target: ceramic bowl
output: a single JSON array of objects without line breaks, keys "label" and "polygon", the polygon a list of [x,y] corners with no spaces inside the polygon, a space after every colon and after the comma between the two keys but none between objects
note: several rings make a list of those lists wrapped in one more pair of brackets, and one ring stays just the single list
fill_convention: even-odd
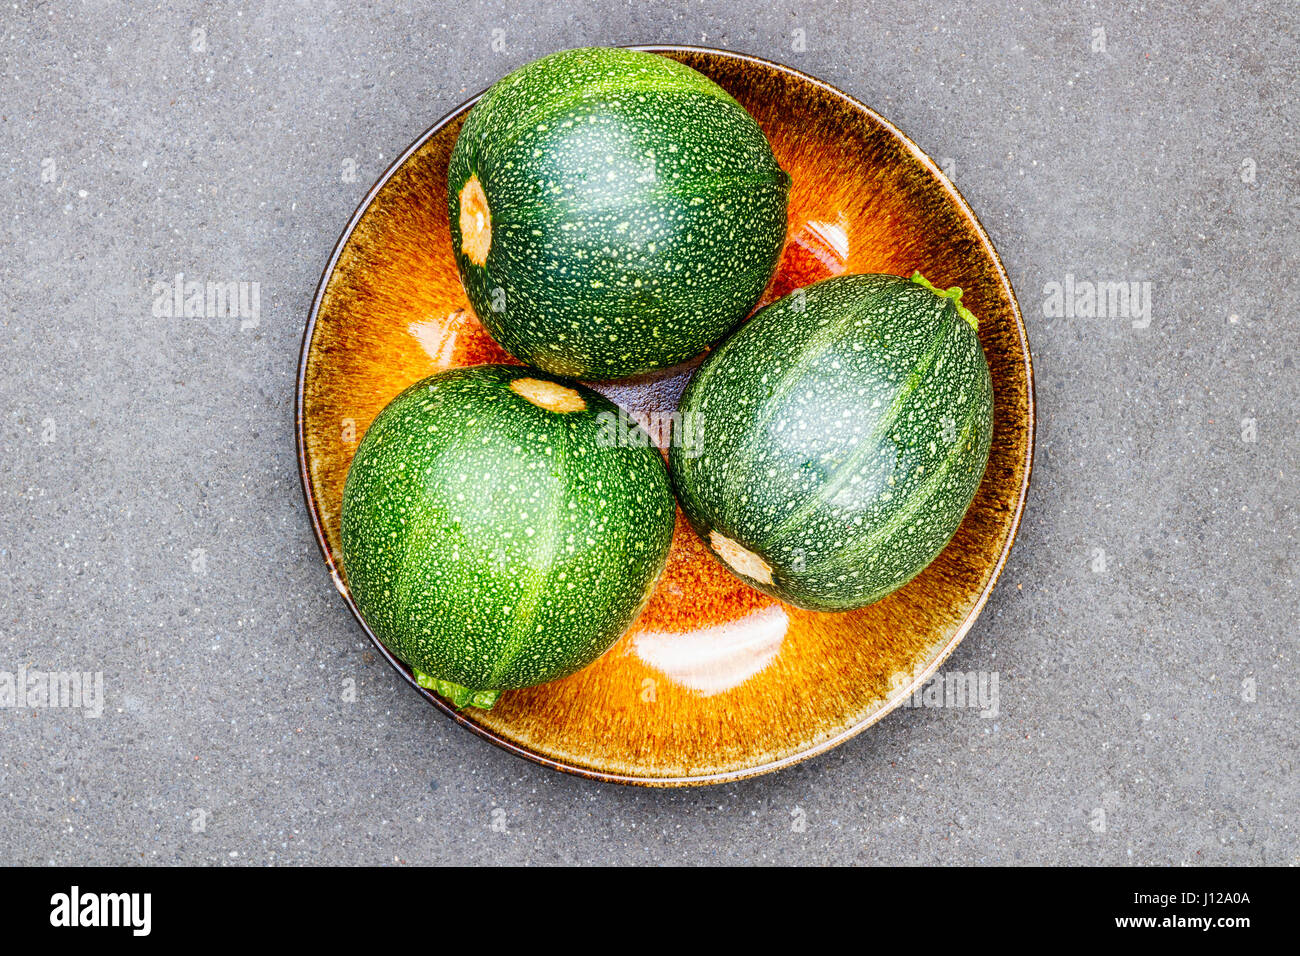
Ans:
[{"label": "ceramic bowl", "polygon": [[[366,630],[377,649],[428,702],[479,736],[539,764],[608,781],[663,786],[715,783],[771,771],[834,748],[875,723],[928,679],[972,627],[1006,561],[1024,507],[1032,462],[1035,419],[1031,360],[1025,330],[1007,274],[976,216],[934,163],[888,121],[831,86],[785,66],[733,52],[685,47],[642,47],[691,65],[724,87],[756,118],[792,179],[787,246],[765,302],[824,277],[845,273],[922,273],[939,287],[958,285],[980,322],[979,333],[991,367],[995,404],[992,450],[984,480],[955,538],[931,566],[902,590],[860,611],[833,614],[802,611],[756,592],[722,569],[680,518],[667,568],[643,616],[605,656],[575,676],[503,695],[494,709],[457,711],[426,689]],[[350,220],[326,266],[305,331],[297,389],[297,437],[302,480],[316,534],[335,584],[363,628],[339,559],[339,511],[345,476],[358,441],[375,415],[404,387],[442,368],[509,360],[475,320],[459,281],[447,223],[446,167],[471,99],[430,127],[381,177]],[[693,368],[685,366],[646,380],[598,387],[638,417],[671,411]]]}]

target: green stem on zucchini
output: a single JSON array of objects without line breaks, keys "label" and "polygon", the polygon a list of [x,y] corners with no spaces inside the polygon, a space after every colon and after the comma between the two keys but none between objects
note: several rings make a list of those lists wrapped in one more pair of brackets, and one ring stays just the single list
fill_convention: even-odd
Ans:
[{"label": "green stem on zucchini", "polygon": [[958,287],[953,287],[947,290],[943,290],[936,287],[926,279],[919,271],[915,271],[911,277],[911,281],[920,285],[941,297],[952,299],[959,315],[970,325],[973,330],[978,331],[978,321],[974,314],[961,303],[962,289]]},{"label": "green stem on zucchini", "polygon": [[488,690],[476,690],[448,681],[440,680],[413,668],[413,673],[419,686],[433,691],[451,701],[457,710],[463,710],[467,705],[484,709],[491,709],[502,692],[496,689]]}]

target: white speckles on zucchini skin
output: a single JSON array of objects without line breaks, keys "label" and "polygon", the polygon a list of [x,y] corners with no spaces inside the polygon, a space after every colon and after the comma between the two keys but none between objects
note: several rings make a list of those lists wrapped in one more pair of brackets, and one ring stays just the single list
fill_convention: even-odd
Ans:
[{"label": "white speckles on zucchini skin", "polygon": [[764,309],[705,360],[682,398],[683,433],[698,436],[691,454],[669,451],[673,481],[682,509],[706,542],[715,531],[752,551],[771,567],[772,583],[744,578],[753,586],[802,607],[818,610],[846,610],[870,604],[906,583],[927,566],[953,536],[981,480],[987,462],[992,430],[992,387],[988,365],[974,328],[959,315],[954,300],[897,276],[861,275],[827,279]]},{"label": "white speckles on zucchini skin", "polygon": [[510,388],[515,379],[548,380],[546,373],[513,366],[479,366],[440,373],[409,388],[391,402],[367,429],[345,483],[341,524],[343,562],[352,596],[374,634],[414,670],[473,692],[523,687],[563,677],[591,663],[623,633],[644,605],[665,562],[672,536],[675,508],[661,456],[651,443],[610,443],[600,415],[617,409],[599,394],[570,382],[554,383],[580,392],[585,409],[551,412]]},{"label": "white speckles on zucchini skin", "polygon": [[[448,169],[452,238],[464,287],[477,315],[494,338],[513,355],[547,371],[589,379],[615,379],[677,364],[705,350],[749,312],[772,276],[784,241],[789,181],[756,123],[734,99],[697,71],[658,55],[620,49],[593,48],[559,52],[515,71],[490,89],[466,118]],[[483,265],[477,265],[463,249],[458,195],[473,176],[481,183],[492,215],[492,243]]]}]

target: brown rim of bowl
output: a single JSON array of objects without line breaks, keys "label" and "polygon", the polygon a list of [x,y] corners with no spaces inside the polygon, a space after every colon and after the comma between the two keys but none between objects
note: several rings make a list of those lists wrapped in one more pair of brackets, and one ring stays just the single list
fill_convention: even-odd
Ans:
[{"label": "brown rim of bowl", "polygon": [[1010,528],[991,575],[974,606],[954,634],[929,665],[885,705],[849,728],[800,752],[748,768],[695,776],[665,777],[616,774],[565,763],[532,751],[470,721],[432,692],[420,686],[408,668],[380,642],[366,624],[336,568],[312,494],[307,456],[304,415],[307,360],[323,296],[342,252],[357,224],[394,173],[421,147],[451,121],[474,106],[485,90],[473,96],[437,120],[394,160],[360,202],[339,237],[319,281],[302,339],[296,386],[295,427],[300,478],[316,540],[336,586],[352,614],[372,644],[400,676],[429,703],[473,733],[512,754],[548,768],[603,782],[654,787],[687,787],[725,783],[769,773],[826,753],[875,724],[926,683],[969,632],[999,579],[1017,535],[1026,502],[1032,469],[1036,427],[1036,402],[1032,362],[1027,333],[1013,287],[998,254],[977,215],[931,158],[897,127],[869,107],[831,85],[794,68],[749,54],[692,45],[629,45],[630,49],[654,53],[697,52],[740,60],[797,77],[816,86],[870,117],[900,141],[934,176],[974,225],[983,247],[990,256],[1009,295],[1016,330],[1020,338],[1027,381],[1026,397],[1027,437],[1024,472]]}]

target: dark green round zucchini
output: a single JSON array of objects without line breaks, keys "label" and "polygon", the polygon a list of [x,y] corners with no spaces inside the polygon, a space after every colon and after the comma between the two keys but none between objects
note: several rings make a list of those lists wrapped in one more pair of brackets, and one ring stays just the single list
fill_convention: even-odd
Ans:
[{"label": "dark green round zucchini", "polygon": [[695,446],[673,445],[669,466],[681,508],[707,545],[727,567],[756,588],[802,608],[845,611],[867,605],[907,583],[933,560],[955,533],[979,485],[987,462],[992,432],[992,385],[973,315],[960,304],[961,289],[937,290],[917,274],[911,280],[886,274],[833,277],[792,293],[761,311],[705,360],[682,395],[680,434],[695,438]]},{"label": "dark green round zucchini", "polygon": [[462,706],[490,707],[501,690],[535,685],[573,673],[597,658],[624,632],[640,611],[664,565],[673,533],[675,509],[663,461],[655,445],[608,400],[583,386],[518,366],[490,365],[441,372],[406,389],[384,409],[366,432],[346,477],[341,516],[342,555],[347,582],[360,613],[375,635],[415,672],[421,683]]},{"label": "dark green round zucchini", "polygon": [[693,69],[662,56],[618,48],[586,48],[555,53],[514,71],[492,87],[469,113],[450,158],[448,198],[452,239],[462,281],[476,314],[496,340],[513,356],[556,374],[596,380],[615,379],[674,365],[701,353],[750,312],[774,272],[784,239],[789,180],[753,118],[724,90]]}]

